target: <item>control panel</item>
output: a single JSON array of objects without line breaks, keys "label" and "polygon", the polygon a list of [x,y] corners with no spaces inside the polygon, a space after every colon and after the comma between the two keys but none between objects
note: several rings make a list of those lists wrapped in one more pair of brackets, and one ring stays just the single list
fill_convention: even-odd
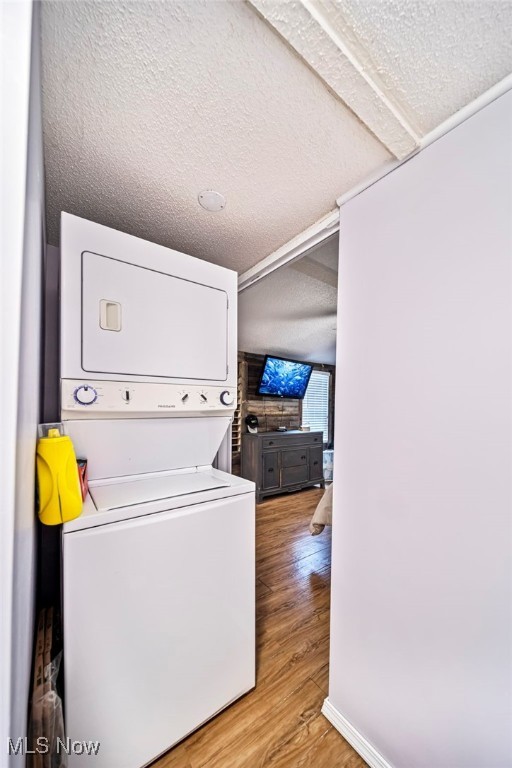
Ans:
[{"label": "control panel", "polygon": [[112,418],[175,416],[187,416],[205,413],[232,413],[236,407],[236,392],[233,388],[225,387],[197,386],[155,383],[143,383],[62,379],[61,384],[61,410],[64,418],[100,418],[107,415]]}]

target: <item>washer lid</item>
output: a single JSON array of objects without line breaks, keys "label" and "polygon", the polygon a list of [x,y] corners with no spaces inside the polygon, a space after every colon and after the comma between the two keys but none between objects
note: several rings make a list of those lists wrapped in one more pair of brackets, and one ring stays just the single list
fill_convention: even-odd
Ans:
[{"label": "washer lid", "polygon": [[90,487],[89,491],[96,507],[99,512],[146,503],[152,501],[162,500],[230,486],[230,482],[203,470],[190,472],[167,474],[159,474],[155,476],[140,478],[136,477],[118,478],[111,481],[100,481]]},{"label": "washer lid", "polygon": [[[253,503],[255,486],[253,482],[220,471],[210,467],[205,467],[195,470],[166,472],[93,481],[89,485],[89,492],[85,500],[82,514],[77,518],[64,524],[62,533],[72,535],[76,533],[100,532],[102,527],[140,518],[157,513],[170,512],[193,514],[203,503],[216,502],[222,499],[240,495],[250,495]],[[124,506],[114,506],[124,501],[129,502]],[[165,493],[174,495],[160,496]]]}]

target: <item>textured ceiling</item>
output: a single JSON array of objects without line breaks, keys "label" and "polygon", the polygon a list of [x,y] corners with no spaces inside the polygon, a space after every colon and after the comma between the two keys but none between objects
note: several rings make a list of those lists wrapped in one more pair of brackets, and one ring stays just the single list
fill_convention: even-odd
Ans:
[{"label": "textured ceiling", "polygon": [[[43,119],[49,242],[58,245],[61,209],[244,272],[334,209],[335,200],[396,157],[403,158],[416,149],[424,135],[512,71],[512,2],[508,0],[157,0],[44,1],[42,18],[43,60]],[[240,346],[247,351],[270,352],[323,362],[334,362],[337,248],[332,243],[246,289],[240,296]],[[203,189],[215,189],[227,196],[227,208],[214,215],[198,206],[197,195]]]},{"label": "textured ceiling", "polygon": [[338,245],[339,237],[335,235],[300,260],[278,270],[242,292],[239,296],[239,348],[244,351],[262,354],[269,353],[322,363],[335,364],[337,295]]},{"label": "textured ceiling", "polygon": [[402,158],[412,151],[423,136],[489,88],[512,72],[512,2],[508,0],[300,0],[248,0],[255,9],[318,75],[338,98],[347,104],[396,157]]},{"label": "textured ceiling", "polygon": [[405,157],[418,148],[418,137],[375,82],[370,71],[365,71],[358,61],[365,53],[358,50],[356,45],[347,45],[346,41],[329,22],[327,15],[330,7],[326,10],[307,0],[300,2],[280,2],[276,0],[249,0],[252,6],[267,22],[297,53],[323,81],[333,94],[349,107],[386,147],[398,158]]},{"label": "textured ceiling", "polygon": [[[174,2],[45,2],[43,10],[43,108],[49,241],[57,245],[61,209],[241,271],[245,270],[334,208],[336,197],[388,160],[391,155],[296,55],[245,3],[186,0]],[[227,196],[227,207],[219,214],[208,213],[198,206],[197,192],[210,187]]]},{"label": "textured ceiling", "polygon": [[512,1],[502,0],[316,0],[315,4],[330,23],[333,29],[357,54],[360,63],[398,107],[419,135],[425,134],[497,82],[512,72]]}]

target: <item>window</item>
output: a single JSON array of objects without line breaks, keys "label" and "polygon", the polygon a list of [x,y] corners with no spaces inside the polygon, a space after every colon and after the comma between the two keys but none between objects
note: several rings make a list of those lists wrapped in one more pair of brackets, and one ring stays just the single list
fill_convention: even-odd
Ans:
[{"label": "window", "polygon": [[302,405],[302,423],[310,426],[311,431],[322,431],[324,444],[329,442],[329,403],[330,373],[325,371],[313,370]]}]

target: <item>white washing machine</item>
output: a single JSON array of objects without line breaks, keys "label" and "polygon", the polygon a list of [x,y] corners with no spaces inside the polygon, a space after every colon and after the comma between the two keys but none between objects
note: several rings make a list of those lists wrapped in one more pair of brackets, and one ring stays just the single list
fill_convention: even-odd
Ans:
[{"label": "white washing machine", "polygon": [[255,629],[254,484],[212,467],[214,458],[229,429],[236,404],[236,275],[231,271],[63,213],[61,239],[61,412],[78,456],[88,460],[90,490],[81,516],[63,527],[63,597],[66,736],[73,742],[100,742],[97,755],[72,754],[69,768],[142,768],[255,685]]}]

